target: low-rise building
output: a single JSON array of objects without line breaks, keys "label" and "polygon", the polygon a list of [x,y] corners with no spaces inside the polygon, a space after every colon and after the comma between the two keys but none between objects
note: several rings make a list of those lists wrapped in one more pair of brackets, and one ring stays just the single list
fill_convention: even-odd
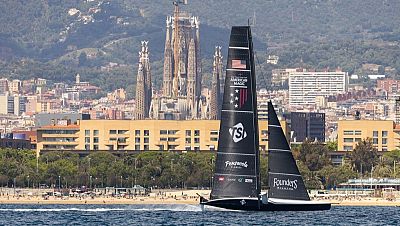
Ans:
[{"label": "low-rise building", "polygon": [[[59,150],[84,151],[94,151],[98,150],[117,151],[146,151],[150,150],[165,151],[169,150],[184,151],[213,151],[217,150],[220,125],[220,120],[188,120],[184,121],[170,120],[80,120],[77,125],[59,125],[45,126],[37,129],[37,153]],[[268,136],[268,126],[266,121],[259,121],[259,129],[260,151],[267,150]],[[287,135],[288,130],[286,121],[281,121],[282,127]]]},{"label": "low-rise building", "polygon": [[368,138],[372,139],[372,142],[375,148],[376,147],[378,151],[390,151],[396,149],[399,145],[399,131],[396,129],[395,124],[392,120],[338,120],[338,151],[351,151],[354,149],[358,142]]}]

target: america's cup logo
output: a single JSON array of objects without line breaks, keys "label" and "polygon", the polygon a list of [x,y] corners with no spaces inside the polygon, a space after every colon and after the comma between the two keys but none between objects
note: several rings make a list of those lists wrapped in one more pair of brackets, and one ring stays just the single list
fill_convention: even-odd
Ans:
[{"label": "america's cup logo", "polygon": [[229,129],[229,132],[232,137],[232,138],[235,143],[239,142],[248,136],[247,135],[247,134],[242,123],[239,123],[233,126],[233,127]]}]

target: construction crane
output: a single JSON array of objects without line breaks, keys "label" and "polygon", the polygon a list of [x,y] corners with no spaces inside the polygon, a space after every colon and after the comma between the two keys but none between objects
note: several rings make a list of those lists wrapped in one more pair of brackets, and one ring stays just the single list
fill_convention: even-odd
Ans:
[{"label": "construction crane", "polygon": [[180,65],[179,46],[179,40],[180,42],[179,35],[179,5],[182,4],[186,5],[187,4],[187,0],[175,0],[173,1],[174,9],[174,67],[173,88],[173,96],[176,97],[178,96],[179,85],[180,81]]}]

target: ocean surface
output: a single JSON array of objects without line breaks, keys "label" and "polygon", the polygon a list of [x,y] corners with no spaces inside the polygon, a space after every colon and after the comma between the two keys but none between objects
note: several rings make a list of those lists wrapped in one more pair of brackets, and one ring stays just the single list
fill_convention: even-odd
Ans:
[{"label": "ocean surface", "polygon": [[204,212],[199,205],[17,205],[5,204],[0,206],[0,225],[354,225],[358,224],[363,225],[400,225],[400,207],[333,207],[328,211],[304,212],[249,212],[205,210]]}]

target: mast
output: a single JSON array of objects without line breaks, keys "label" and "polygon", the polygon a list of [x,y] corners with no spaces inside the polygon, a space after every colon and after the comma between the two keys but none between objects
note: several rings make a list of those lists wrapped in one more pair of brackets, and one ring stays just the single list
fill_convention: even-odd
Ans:
[{"label": "mast", "polygon": [[258,122],[257,117],[255,77],[251,31],[249,26],[232,27],[229,46],[223,102],[222,105],[220,130],[213,187],[211,193],[211,199],[238,197],[259,197],[260,191],[259,163]]},{"label": "mast", "polygon": [[268,143],[268,181],[269,187],[268,194],[268,198],[284,199],[291,200],[310,200],[309,196],[305,187],[305,185],[297,166],[291,151],[278,119],[275,111],[271,102],[268,102],[268,130],[269,134]]}]

